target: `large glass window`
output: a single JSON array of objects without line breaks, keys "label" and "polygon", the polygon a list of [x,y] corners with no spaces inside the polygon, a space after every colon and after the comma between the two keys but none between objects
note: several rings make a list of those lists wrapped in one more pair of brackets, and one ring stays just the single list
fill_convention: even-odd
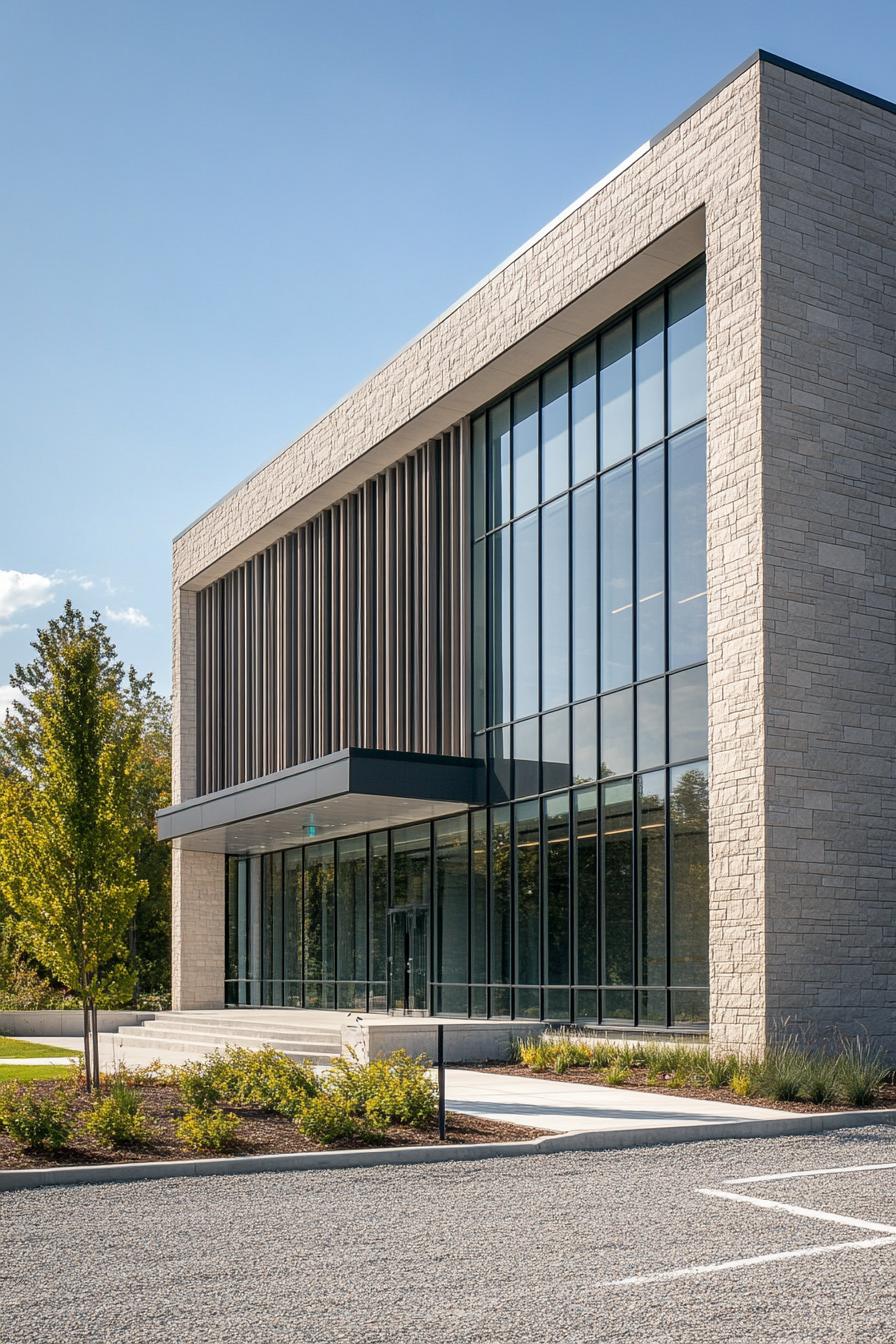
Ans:
[{"label": "large glass window", "polygon": [[531,513],[513,524],[513,716],[520,718],[537,711],[539,707],[539,557],[538,513]]},{"label": "large glass window", "polygon": [[704,427],[698,427],[670,441],[669,450],[669,643],[669,666],[674,668],[705,660],[707,599],[706,554],[706,440]]},{"label": "large glass window", "polygon": [[468,822],[465,816],[444,818],[434,824],[435,882],[434,951],[435,955],[434,976],[436,987],[435,1001],[436,1011],[448,1014],[467,1015],[469,974],[468,961]]},{"label": "large glass window", "polygon": [[549,708],[569,702],[569,581],[568,502],[566,496],[546,506],[542,512],[542,623],[542,708]]},{"label": "large glass window", "polygon": [[486,804],[467,814],[310,844],[279,854],[229,857],[226,872],[226,1002],[385,1011],[406,1008],[394,957],[396,928],[415,929],[414,967],[427,963],[429,982],[413,1000],[444,1013],[686,1029],[706,1023],[708,1008],[708,822],[706,612],[705,278],[702,265],[690,269],[473,416],[470,442],[472,755],[485,764]]},{"label": "large glass window", "polygon": [[517,804],[514,810],[515,902],[516,910],[516,993],[515,1016],[540,1018],[540,861],[539,804],[536,799]]}]

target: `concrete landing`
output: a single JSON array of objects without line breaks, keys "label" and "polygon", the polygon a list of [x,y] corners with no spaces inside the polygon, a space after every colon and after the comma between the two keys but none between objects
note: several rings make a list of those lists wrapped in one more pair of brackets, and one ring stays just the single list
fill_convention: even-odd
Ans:
[{"label": "concrete landing", "polygon": [[688,1098],[627,1089],[495,1074],[477,1070],[447,1069],[446,1090],[448,1108],[466,1114],[557,1132],[651,1129],[676,1126],[790,1117],[796,1114],[776,1109]]}]

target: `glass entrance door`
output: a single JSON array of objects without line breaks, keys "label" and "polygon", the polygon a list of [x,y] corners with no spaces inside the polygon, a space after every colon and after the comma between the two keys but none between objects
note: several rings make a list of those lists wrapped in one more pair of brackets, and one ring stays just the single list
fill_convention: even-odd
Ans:
[{"label": "glass entrance door", "polygon": [[428,954],[428,909],[421,907],[406,907],[389,911],[389,1010],[396,1013],[421,1014],[428,1012],[427,991],[429,977]]}]

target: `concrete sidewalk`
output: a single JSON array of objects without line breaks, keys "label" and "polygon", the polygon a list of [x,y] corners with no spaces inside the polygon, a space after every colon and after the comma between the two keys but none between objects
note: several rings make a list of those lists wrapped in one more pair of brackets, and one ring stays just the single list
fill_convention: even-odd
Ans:
[{"label": "concrete sidewalk", "polygon": [[38,1057],[7,1057],[0,1055],[0,1065],[44,1066],[48,1064],[63,1065],[81,1063],[81,1053],[78,1047],[78,1038],[48,1036],[46,1037],[22,1037],[14,1038],[32,1045],[44,1045],[56,1047],[73,1052],[68,1055],[50,1055]]},{"label": "concrete sidewalk", "polygon": [[446,1092],[448,1109],[459,1112],[555,1132],[656,1129],[666,1127],[789,1117],[795,1114],[776,1109],[703,1100],[614,1087],[562,1082],[455,1068],[446,1070]]}]

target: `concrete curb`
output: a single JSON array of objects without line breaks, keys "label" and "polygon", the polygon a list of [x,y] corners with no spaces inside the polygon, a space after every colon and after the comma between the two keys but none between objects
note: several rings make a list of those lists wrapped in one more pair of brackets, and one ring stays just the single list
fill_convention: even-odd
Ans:
[{"label": "concrete curb", "polygon": [[199,1176],[355,1168],[462,1161],[579,1151],[598,1151],[739,1138],[765,1138],[810,1134],[882,1123],[896,1124],[896,1107],[877,1110],[811,1114],[781,1118],[604,1131],[573,1131],[525,1141],[377,1149],[215,1158],[0,1171],[0,1191],[12,1191],[58,1185],[92,1184]]}]

